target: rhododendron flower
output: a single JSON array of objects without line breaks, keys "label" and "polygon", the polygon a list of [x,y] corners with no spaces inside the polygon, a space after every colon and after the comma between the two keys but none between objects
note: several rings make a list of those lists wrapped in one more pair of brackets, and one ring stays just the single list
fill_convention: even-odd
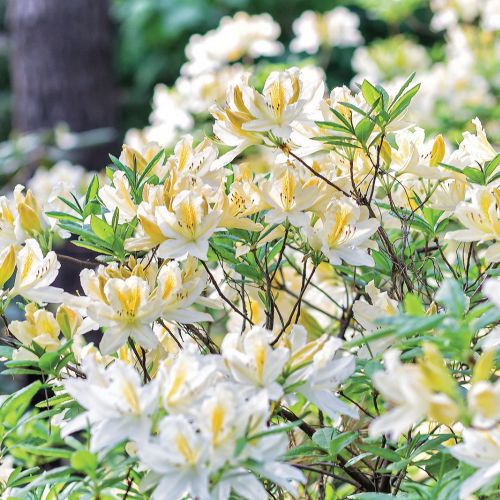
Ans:
[{"label": "rhododendron flower", "polygon": [[310,54],[316,53],[322,44],[330,47],[341,46],[355,46],[359,45],[363,42],[363,38],[359,30],[359,17],[354,13],[343,7],[338,7],[323,14],[311,11],[304,11],[299,18],[294,21],[293,26],[293,30],[296,36],[292,41],[289,48],[294,52],[306,52]]},{"label": "rhododendron flower", "polygon": [[131,197],[131,189],[125,173],[121,171],[115,171],[113,175],[113,185],[108,185],[104,186],[99,189],[99,195],[111,215],[114,213],[115,209],[119,209],[119,217],[118,221],[122,223],[131,221],[136,215],[137,211],[137,207]]},{"label": "rhododendron flower", "polygon": [[[170,415],[161,420],[159,427],[159,441],[142,443],[138,450],[140,460],[154,472],[157,484],[151,498],[155,500],[161,500],[169,498],[181,498],[188,494],[196,498],[209,498],[209,483],[208,479],[211,471],[208,465],[209,442],[204,436],[197,433],[193,425],[184,415]],[[151,477],[151,482],[155,481]]]},{"label": "rhododendron flower", "polygon": [[282,139],[288,139],[292,130],[292,123],[296,121],[309,122],[319,117],[319,103],[324,93],[324,85],[322,80],[314,70],[292,68],[283,72],[272,72],[267,79],[262,94],[248,88],[243,95],[243,99],[251,115],[255,117],[242,125],[243,130],[263,133],[268,132]]},{"label": "rhododendron flower", "polygon": [[93,452],[108,448],[126,439],[137,440],[143,440],[148,436],[151,424],[149,417],[156,408],[158,403],[158,388],[156,380],[142,387],[137,371],[132,366],[128,366],[119,360],[114,361],[110,366],[105,369],[89,360],[85,365],[86,379],[75,378],[66,380],[64,386],[67,392],[87,410],[62,428],[64,436],[91,425],[92,431],[90,447]]},{"label": "rhododendron flower", "polygon": [[469,242],[476,241],[483,242],[493,240],[493,244],[487,249],[485,257],[489,262],[497,262],[500,258],[500,189],[496,187],[478,187],[472,193],[471,201],[459,203],[454,212],[455,217],[467,228],[465,229],[448,232],[445,237],[447,239]]},{"label": "rhododendron flower", "polygon": [[115,351],[125,343],[129,337],[134,338],[143,348],[150,349],[156,347],[158,340],[152,329],[151,324],[159,315],[159,302],[152,293],[148,283],[139,277],[133,276],[126,279],[113,278],[107,281],[103,289],[103,302],[96,301],[90,304],[87,310],[89,317],[101,326],[107,327],[100,344],[100,349],[103,354],[109,354]]},{"label": "rhododendron flower", "polygon": [[203,357],[188,350],[183,350],[172,360],[166,360],[160,369],[161,377],[161,391],[160,396],[162,404],[170,413],[176,413],[185,411],[199,401],[203,391],[207,389],[213,380],[215,373],[216,366],[210,358]]},{"label": "rhododendron flower", "polygon": [[17,271],[15,281],[11,292],[11,296],[20,295],[29,300],[39,303],[57,303],[62,301],[62,289],[51,286],[51,284],[57,277],[60,266],[55,252],[51,251],[44,257],[41,249],[37,241],[33,239],[29,239],[25,241],[25,246],[18,252],[16,260]]},{"label": "rhododendron flower", "polygon": [[480,430],[469,428],[464,429],[463,434],[463,442],[450,448],[450,453],[459,460],[469,464],[478,470],[460,485],[460,499],[464,500],[483,486],[496,480],[500,474],[500,432],[497,426],[491,430]]},{"label": "rhododendron flower", "polygon": [[236,61],[246,55],[255,58],[261,56],[272,56],[280,54],[284,48],[277,40],[281,31],[279,26],[268,13],[251,16],[245,12],[238,12],[232,17],[226,16],[221,19],[219,27],[208,32],[204,35],[193,35],[190,40],[185,50],[188,61],[181,69],[182,74],[191,76],[205,73],[217,69],[225,63]]},{"label": "rhododendron flower", "polygon": [[305,212],[312,208],[314,204],[318,202],[318,183],[316,178],[311,178],[306,182],[302,182],[296,173],[290,168],[286,168],[279,174],[271,176],[269,180],[261,184],[262,197],[265,202],[270,208],[265,217],[266,222],[273,224],[281,223],[287,221],[299,227],[308,223],[308,216]]},{"label": "rhododendron flower", "polygon": [[290,353],[288,349],[281,347],[273,348],[270,344],[273,339],[270,331],[260,327],[254,327],[242,336],[238,333],[230,333],[225,336],[222,345],[222,354],[224,361],[233,377],[239,382],[258,388],[266,388],[271,399],[278,399],[283,391],[277,381],[289,357]]},{"label": "rhododendron flower", "polygon": [[[445,374],[442,368],[432,360],[427,365],[403,364],[399,361],[400,353],[396,350],[391,349],[384,356],[386,370],[376,372],[373,376],[374,385],[393,408],[387,413],[375,419],[370,426],[370,434],[374,436],[382,434],[387,434],[395,439],[428,414],[430,419],[448,425],[454,422],[458,415],[458,410],[457,406],[447,393],[450,391],[449,374]],[[434,371],[431,376],[427,367]],[[438,379],[433,378],[436,375]]]},{"label": "rhododendron flower", "polygon": [[[25,346],[32,346],[33,342],[47,351],[55,351],[60,345],[59,337],[60,331],[60,327],[54,316],[51,312],[44,309],[38,309],[35,303],[29,303],[25,309],[25,321],[12,321],[9,328],[13,335]],[[26,354],[29,351],[23,350]]]},{"label": "rhododendron flower", "polygon": [[158,255],[164,258],[185,258],[189,255],[204,260],[207,256],[210,236],[216,231],[221,217],[221,212],[210,208],[205,198],[191,191],[186,190],[178,194],[174,199],[172,205],[172,212],[163,206],[158,207],[155,213],[160,229],[167,239],[159,246]]},{"label": "rhododendron flower", "polygon": [[337,356],[338,350],[342,344],[341,339],[329,338],[325,335],[314,341],[307,343],[307,333],[303,327],[296,325],[292,328],[289,341],[292,348],[291,355],[291,360],[297,371],[292,376],[288,382],[296,386],[296,390],[334,420],[339,414],[344,414],[354,418],[358,417],[357,410],[343,402],[333,393],[343,381],[347,379],[355,370],[355,359],[353,355]]},{"label": "rhododendron flower", "polygon": [[351,265],[364,266],[374,266],[373,258],[365,250],[374,247],[374,243],[368,239],[378,230],[379,222],[373,218],[368,218],[367,207],[359,207],[346,197],[338,200],[334,200],[329,204],[325,213],[313,226],[309,225],[304,229],[311,247],[322,251],[331,264],[340,264],[342,260]]}]

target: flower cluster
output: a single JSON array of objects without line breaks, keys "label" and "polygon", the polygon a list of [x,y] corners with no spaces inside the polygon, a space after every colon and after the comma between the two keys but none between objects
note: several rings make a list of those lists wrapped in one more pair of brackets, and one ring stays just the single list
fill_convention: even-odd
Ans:
[{"label": "flower cluster", "polygon": [[[157,87],[151,128],[131,134],[104,172],[91,175],[66,164],[57,164],[55,177],[39,170],[29,184],[0,199],[0,313],[5,325],[1,340],[6,374],[38,376],[34,382],[4,399],[1,408],[1,487],[8,498],[44,497],[48,488],[64,497],[191,499],[264,498],[343,498],[359,493],[440,498],[444,491],[463,500],[476,491],[494,498],[500,470],[500,384],[498,380],[500,221],[500,156],[477,117],[455,148],[442,133],[428,132],[411,121],[412,101],[421,87],[410,78],[388,89],[364,79],[356,92],[344,86],[327,91],[322,70],[313,66],[272,69],[263,79],[237,61],[279,53],[279,29],[268,15],[252,16],[240,13],[203,37],[193,36],[187,49],[188,60],[175,90]],[[340,8],[320,17],[307,12],[296,24],[294,50],[312,53],[322,47],[360,44],[357,17]],[[69,262],[80,267],[73,289],[62,290],[55,280]],[[212,133],[192,129],[196,112],[212,115]],[[88,253],[73,258],[56,246],[61,236]],[[178,93],[182,87],[191,97],[188,111]],[[28,406],[38,393],[44,394],[33,409]]]}]

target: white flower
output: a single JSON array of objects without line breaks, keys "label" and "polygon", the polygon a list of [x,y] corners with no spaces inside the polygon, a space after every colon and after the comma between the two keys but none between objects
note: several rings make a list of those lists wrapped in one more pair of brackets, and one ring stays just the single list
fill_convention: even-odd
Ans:
[{"label": "white flower", "polygon": [[16,260],[17,268],[16,276],[14,285],[11,291],[12,296],[20,295],[29,300],[39,303],[58,303],[62,301],[63,290],[49,285],[56,279],[60,265],[57,259],[55,252],[51,251],[44,257],[37,241],[33,239],[28,239],[21,251],[18,252]]},{"label": "white flower", "polygon": [[[79,199],[79,194],[82,194],[90,181],[92,173],[85,170],[82,166],[73,164],[64,160],[56,163],[49,169],[39,167],[31,179],[27,182],[27,186],[32,192],[35,198],[42,207],[42,212],[46,212],[55,211],[67,213],[74,216],[79,215],[60,199],[63,198],[70,200],[72,199],[71,193]],[[60,228],[57,219],[44,216],[51,230],[55,232],[60,236],[64,238],[69,238],[70,234],[69,232]]]},{"label": "white flower", "polygon": [[[376,288],[373,281],[366,285],[365,291],[371,299],[371,304],[362,298],[354,302],[352,307],[354,318],[368,333],[381,327],[375,324],[377,319],[387,316],[395,316],[398,312],[398,302],[390,297],[387,292],[382,292]],[[369,358],[383,351],[390,346],[393,341],[392,335],[387,337],[367,343],[358,351],[358,355],[362,358]]]},{"label": "white flower", "polygon": [[500,417],[500,380],[498,380],[494,383],[484,380],[473,383],[468,393],[468,405],[475,414],[476,418],[473,424],[483,427],[489,427],[497,421]]},{"label": "white flower", "polygon": [[389,433],[394,438],[410,428],[414,423],[424,416],[426,411],[422,395],[423,382],[421,373],[416,365],[403,365],[399,359],[400,353],[395,350],[390,350],[384,355],[385,371],[377,371],[373,376],[374,385],[388,401],[397,407],[376,419],[370,426],[370,435]]},{"label": "white flower", "polygon": [[195,426],[183,415],[169,415],[162,419],[159,425],[159,435],[156,440],[139,442],[138,454],[141,461],[152,470],[154,475],[153,479],[157,484],[152,496],[152,500],[170,500],[183,498],[187,495],[193,498],[205,499],[209,498],[209,476],[211,471],[208,464],[209,452],[209,442],[204,436],[197,432]]},{"label": "white flower", "polygon": [[275,224],[284,222],[288,220],[291,224],[299,227],[305,225],[309,220],[308,216],[305,212],[313,207],[314,204],[318,202],[318,193],[319,191],[317,179],[314,177],[305,182],[288,166],[280,173],[274,174],[266,181],[261,183],[260,187],[264,201],[270,208],[265,217],[266,222],[270,224]]},{"label": "white flower", "polygon": [[483,286],[483,292],[486,297],[498,308],[500,308],[500,279],[495,279],[491,278],[486,281]]},{"label": "white flower", "polygon": [[65,390],[79,403],[84,407],[86,411],[64,426],[62,434],[67,435],[91,424],[91,450],[95,452],[111,447],[126,439],[141,441],[147,439],[150,431],[150,416],[157,407],[158,395],[157,381],[154,381],[142,387],[139,375],[133,367],[117,360],[105,369],[90,360],[83,364],[87,379],[74,378],[68,379],[64,382]]},{"label": "white flower", "polygon": [[481,25],[484,30],[493,32],[499,30],[500,30],[500,0],[484,0],[481,5]]},{"label": "white flower", "polygon": [[280,461],[286,451],[288,444],[288,438],[283,432],[279,434],[269,435],[259,440],[252,451],[252,458],[258,462],[252,468],[257,472],[289,492],[294,496],[297,496],[297,483],[305,483],[306,479],[299,469]]},{"label": "white flower", "polygon": [[460,491],[460,499],[464,500],[477,490],[498,478],[500,474],[500,431],[498,427],[493,430],[478,430],[470,428],[463,429],[463,442],[450,448],[451,454],[459,460],[469,464],[478,469],[474,474],[461,484]]},{"label": "white flower", "polygon": [[103,289],[104,301],[94,301],[88,307],[87,312],[90,318],[100,325],[107,328],[100,343],[101,353],[108,354],[114,352],[126,342],[129,336],[133,338],[144,348],[151,349],[157,345],[158,340],[152,329],[151,324],[161,313],[158,301],[152,296],[149,285],[146,281],[136,276],[132,276],[126,279],[114,278],[108,280]]},{"label": "white flower", "polygon": [[332,265],[340,264],[342,260],[349,264],[357,266],[373,266],[374,262],[372,257],[367,253],[366,248],[376,248],[376,244],[368,239],[378,230],[379,222],[374,218],[368,218],[368,213],[366,207],[359,207],[347,197],[337,200],[332,200],[322,218],[318,220],[314,226],[308,226],[304,229],[312,248],[322,251]]},{"label": "white flower", "polygon": [[390,298],[387,292],[382,292],[376,288],[373,281],[370,281],[365,287],[365,291],[371,299],[371,305],[364,298],[357,301],[353,304],[353,310],[355,319],[366,330],[372,331],[378,328],[375,322],[378,318],[389,315],[392,316],[398,314],[398,301]]},{"label": "white flower", "polygon": [[244,130],[263,133],[269,132],[283,139],[287,139],[292,131],[292,124],[297,121],[311,123],[315,119],[319,118],[319,105],[324,93],[324,81],[318,72],[310,68],[299,69],[294,67],[282,72],[275,71],[270,74],[265,83],[262,94],[249,88],[244,96],[244,101],[249,111],[255,118],[241,125]]},{"label": "white flower", "polygon": [[470,23],[479,15],[481,0],[431,0],[430,6],[434,14],[434,16],[431,21],[432,30],[439,31],[452,28],[457,25],[460,20]]},{"label": "white flower", "polygon": [[55,351],[60,345],[59,337],[60,331],[60,327],[53,314],[45,309],[38,309],[34,303],[29,303],[25,309],[25,321],[12,321],[9,326],[11,333],[25,346],[31,346],[34,342],[47,351]]},{"label": "white flower", "polygon": [[202,356],[186,350],[182,350],[173,360],[166,360],[160,369],[161,375],[161,400],[164,407],[171,413],[177,413],[189,411],[200,398],[203,392],[214,379],[216,366],[208,356]]},{"label": "white flower", "polygon": [[342,346],[342,341],[337,338],[328,338],[327,334],[314,341],[307,343],[307,333],[303,327],[295,325],[289,335],[289,341],[292,348],[291,355],[292,366],[298,368],[287,382],[294,385],[301,381],[303,382],[294,389],[334,420],[339,414],[345,414],[354,418],[358,417],[357,411],[352,407],[341,401],[334,393],[340,384],[353,374],[355,367],[355,359],[353,355],[337,356],[338,349]]},{"label": "white flower", "polygon": [[[445,393],[437,390],[448,390],[452,382],[449,374],[440,364],[441,358],[435,356],[435,347],[426,347],[429,358],[420,365],[400,363],[400,352],[391,348],[384,356],[385,371],[374,372],[373,379],[374,386],[390,404],[393,408],[386,413],[376,418],[371,424],[369,430],[372,437],[387,433],[392,439],[396,439],[404,432],[426,415],[432,420],[449,425],[456,419],[459,410],[453,400]],[[427,366],[431,371],[426,370]]]},{"label": "white flower", "polygon": [[113,175],[113,186],[109,185],[104,186],[99,189],[99,196],[110,213],[112,215],[117,207],[119,211],[119,223],[123,223],[131,221],[137,215],[137,207],[131,197],[131,189],[125,173],[121,171],[115,171]]},{"label": "white flower", "polygon": [[[151,127],[148,132],[149,137],[159,135],[160,141],[154,141],[165,147],[170,146],[172,142],[169,136],[174,136],[179,133],[191,130],[194,124],[194,119],[187,110],[190,105],[182,95],[174,89],[170,89],[162,84],[157,84],[154,89],[152,111],[150,118]],[[154,133],[161,130],[162,134]]]},{"label": "white flower", "polygon": [[213,194],[225,179],[225,171],[219,163],[215,162],[218,152],[213,143],[206,139],[201,142],[194,148],[192,135],[186,135],[175,145],[174,154],[168,158],[166,166],[172,178],[175,179],[174,189],[178,190],[187,181],[191,190],[196,186],[200,191],[209,195]]},{"label": "white flower", "polygon": [[281,374],[290,354],[288,349],[281,347],[274,348],[269,344],[273,339],[272,333],[266,329],[256,326],[243,335],[239,333],[230,333],[225,336],[221,348],[224,361],[231,375],[237,382],[259,388],[264,388],[268,390],[270,399],[278,399],[283,391],[277,380]]},{"label": "white flower", "polygon": [[233,468],[225,472],[211,491],[212,499],[217,500],[229,500],[232,490],[239,496],[247,500],[268,500],[268,493],[260,481],[250,472],[242,468]]},{"label": "white flower", "polygon": [[409,176],[421,177],[427,179],[440,179],[451,176],[449,171],[444,171],[439,168],[438,164],[443,161],[445,153],[445,144],[443,138],[439,134],[431,146],[425,144],[425,130],[415,127],[411,130],[406,129],[395,132],[395,136],[397,147],[391,150],[391,169],[395,170],[397,176],[405,174]]},{"label": "white flower", "polygon": [[331,47],[357,46],[363,42],[363,38],[359,30],[359,17],[354,13],[343,7],[338,7],[323,14],[321,14],[311,11],[304,11],[299,18],[294,21],[293,28],[296,37],[292,41],[289,48],[294,52],[306,52],[310,54],[316,53],[322,44]]},{"label": "white flower", "polygon": [[193,35],[190,40],[185,50],[188,61],[181,69],[182,74],[192,76],[203,74],[217,69],[230,62],[234,62],[247,55],[253,58],[264,56],[274,56],[280,54],[283,49],[282,45],[276,41],[280,34],[280,27],[269,14],[251,15],[244,12],[238,12],[232,17],[223,17],[218,28],[210,31],[203,35]]},{"label": "white flower", "polygon": [[457,206],[454,212],[454,216],[467,228],[446,233],[445,239],[449,239],[466,242],[471,242],[476,241],[480,242],[493,241],[485,253],[486,260],[490,262],[497,262],[500,258],[500,188],[492,186],[476,187],[472,193],[472,198],[470,202],[460,202]]},{"label": "white flower", "polygon": [[487,161],[492,160],[497,154],[495,150],[489,142],[484,129],[479,119],[477,117],[471,121],[475,125],[476,131],[476,135],[469,132],[463,132],[463,139],[459,146],[458,150],[453,153],[450,158],[450,164],[462,167],[469,166],[474,166],[477,164],[483,165]]},{"label": "white flower", "polygon": [[171,261],[162,267],[157,277],[158,287],[158,299],[161,303],[161,313],[164,318],[169,321],[175,321],[180,323],[191,324],[204,321],[212,321],[212,317],[207,313],[197,311],[191,308],[194,303],[201,302],[201,294],[207,284],[207,273],[203,270],[196,270],[197,259],[187,258],[183,269],[177,261]]},{"label": "white flower", "polygon": [[164,206],[158,206],[155,213],[160,229],[167,239],[158,248],[158,255],[163,258],[185,258],[189,255],[203,260],[207,258],[210,236],[216,231],[222,212],[210,208],[205,198],[192,191],[184,190],[174,198],[171,212]]},{"label": "white flower", "polygon": [[221,466],[228,460],[232,460],[235,450],[235,444],[245,433],[252,412],[256,408],[251,408],[244,402],[241,385],[225,383],[216,385],[201,405],[198,418],[201,432],[211,443],[211,461],[214,466]]},{"label": "white flower", "polygon": [[[190,77],[181,77],[176,80],[175,87],[183,97],[186,106],[194,113],[200,113],[207,114],[211,106],[215,104],[220,104],[224,101],[229,83],[241,77],[243,73],[243,67],[239,63],[234,65],[223,67],[214,71],[201,74]],[[168,106],[164,112],[168,117]]]}]

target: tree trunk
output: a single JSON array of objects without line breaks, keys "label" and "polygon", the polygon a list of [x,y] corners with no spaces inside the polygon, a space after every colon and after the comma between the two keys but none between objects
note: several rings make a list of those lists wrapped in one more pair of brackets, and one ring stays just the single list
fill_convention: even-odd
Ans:
[{"label": "tree trunk", "polygon": [[[73,132],[81,132],[104,127],[114,127],[116,118],[116,97],[113,78],[112,61],[112,28],[108,15],[109,6],[107,0],[9,0],[7,15],[11,46],[11,76],[13,91],[13,126],[16,131],[29,132],[41,129],[50,129],[62,122],[66,123]],[[109,144],[96,150],[82,152],[83,156],[74,160],[79,161],[89,168],[101,168],[108,161],[104,151],[109,149]]]}]

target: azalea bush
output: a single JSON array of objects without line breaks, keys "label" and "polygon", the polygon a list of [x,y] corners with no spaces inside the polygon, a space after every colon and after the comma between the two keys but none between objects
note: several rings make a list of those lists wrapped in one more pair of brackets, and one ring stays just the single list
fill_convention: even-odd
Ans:
[{"label": "azalea bush", "polygon": [[[477,117],[456,146],[442,133],[425,131],[413,119],[421,85],[416,74],[386,88],[375,80],[363,79],[354,90],[344,86],[327,90],[323,71],[310,63],[285,68],[250,63],[259,56],[270,57],[281,49],[271,17],[239,14],[208,34],[191,39],[183,78],[192,111],[186,111],[177,92],[163,87],[156,92],[152,126],[129,134],[119,156],[112,155],[102,172],[91,173],[60,161],[50,172],[39,168],[29,183],[0,198],[0,311],[4,326],[0,339],[4,379],[22,380],[22,387],[3,396],[0,412],[0,486],[3,499],[96,498],[162,499],[311,498],[317,499],[452,498],[497,498],[500,484],[500,389],[497,348],[500,343],[500,157]],[[346,45],[361,41],[355,18],[343,11]],[[85,253],[70,257],[61,243],[67,240]],[[312,41],[298,38],[294,49],[311,51]],[[72,271],[72,284],[60,288],[57,278]],[[333,14],[324,22],[337,24]]]},{"label": "azalea bush", "polygon": [[[171,154],[153,143],[140,152],[125,145],[120,158],[112,157],[104,175],[94,175],[84,190],[66,193],[61,179],[42,208],[32,190],[17,186],[13,198],[2,198],[1,307],[4,324],[2,355],[7,359],[4,375],[32,375],[35,381],[4,398],[1,409],[3,482],[5,498],[109,498],[264,498],[270,497],[367,498],[391,493],[414,497],[466,496],[477,490],[495,495],[500,457],[500,386],[495,377],[499,309],[496,264],[500,258],[498,166],[500,161],[478,121],[476,134],[467,134],[453,153],[440,135],[426,138],[423,130],[404,122],[405,112],[418,88],[410,77],[394,96],[364,80],[358,93],[335,88],[326,99],[323,80],[316,70],[292,68],[270,74],[260,92],[244,78],[228,85],[226,105],[212,108],[216,138],[223,155],[209,138],[194,146],[191,137],[182,138]],[[54,238],[72,236],[74,244],[92,251],[93,258],[82,262],[81,293],[72,294],[52,285],[65,258],[51,249]],[[252,158],[252,149],[264,148],[269,164],[262,172]],[[6,316],[15,303],[25,317],[9,321]]]}]

